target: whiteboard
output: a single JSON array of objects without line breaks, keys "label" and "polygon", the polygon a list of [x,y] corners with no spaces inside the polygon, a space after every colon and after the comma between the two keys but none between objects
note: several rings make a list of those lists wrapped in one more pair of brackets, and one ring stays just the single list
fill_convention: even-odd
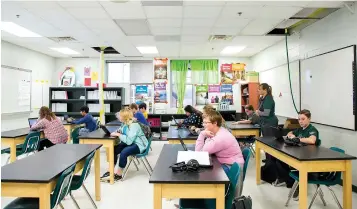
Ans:
[{"label": "whiteboard", "polygon": [[31,70],[21,69],[3,65],[1,65],[1,113],[4,114],[26,112],[31,112]]},{"label": "whiteboard", "polygon": [[[259,77],[261,83],[265,83],[269,84],[272,88],[273,97],[275,102],[275,113],[279,116],[297,118],[297,113],[294,107],[290,89],[289,80],[288,66],[289,65],[285,64],[278,67],[273,68],[266,71],[260,72]],[[296,107],[299,112],[300,108],[300,83],[299,74],[300,76],[299,67],[299,61],[295,61],[290,63],[290,70],[291,76],[292,90]]]},{"label": "whiteboard", "polygon": [[312,121],[314,122],[332,126],[354,130],[355,128],[354,102],[353,95],[353,82],[355,74],[353,74],[354,69],[353,64],[356,58],[356,46],[351,46],[307,59],[301,61],[301,92],[302,108],[311,110],[312,116]]}]

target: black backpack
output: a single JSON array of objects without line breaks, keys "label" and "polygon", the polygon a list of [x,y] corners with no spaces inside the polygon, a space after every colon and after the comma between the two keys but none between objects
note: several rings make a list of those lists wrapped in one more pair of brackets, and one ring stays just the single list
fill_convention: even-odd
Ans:
[{"label": "black backpack", "polygon": [[242,197],[235,198],[233,201],[231,209],[252,209],[252,200],[250,196],[240,196]]},{"label": "black backpack", "polygon": [[148,141],[152,136],[152,133],[150,128],[149,126],[139,122],[137,122],[139,125],[144,134]]}]

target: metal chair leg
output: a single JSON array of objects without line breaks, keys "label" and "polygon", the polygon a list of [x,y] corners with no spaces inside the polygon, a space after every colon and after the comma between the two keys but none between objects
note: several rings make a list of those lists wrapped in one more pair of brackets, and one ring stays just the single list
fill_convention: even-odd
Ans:
[{"label": "metal chair leg", "polygon": [[343,209],[340,203],[337,198],[337,197],[334,192],[330,187],[331,186],[327,186],[333,196],[335,201],[339,208],[339,209]]},{"label": "metal chair leg", "polygon": [[325,206],[327,205],[325,199],[324,200],[324,195],[322,191],[321,186],[319,186],[319,194],[320,198],[323,203],[324,207]]},{"label": "metal chair leg", "polygon": [[150,151],[152,151],[152,147],[150,145]]},{"label": "metal chair leg", "polygon": [[315,192],[311,201],[308,208],[309,209],[311,208],[316,198],[318,193],[319,193],[320,187],[319,185],[316,185],[317,189],[316,187],[316,192]]},{"label": "metal chair leg", "polygon": [[97,207],[94,201],[86,188],[84,184],[82,184],[82,187],[90,200],[94,208],[97,209]]},{"label": "metal chair leg", "polygon": [[147,167],[147,166],[142,158],[141,159],[141,160],[146,170],[149,175],[150,177],[151,175],[151,173]]},{"label": "metal chair leg", "polygon": [[251,152],[253,159],[255,156],[255,151],[252,145],[253,144],[249,144],[249,148]]},{"label": "metal chair leg", "polygon": [[[134,158],[133,161],[133,162],[137,170],[138,172],[139,170],[138,165],[136,163]],[[140,163],[139,162],[139,164],[140,164]]]},{"label": "metal chair leg", "polygon": [[81,209],[80,208],[78,204],[73,196],[71,192],[70,191],[70,196],[73,202],[77,209]]},{"label": "metal chair leg", "polygon": [[130,159],[129,162],[123,172],[121,181],[123,181],[127,173],[132,161],[133,161],[132,158],[128,158]]},{"label": "metal chair leg", "polygon": [[10,155],[7,160],[5,165],[9,164],[10,159]]},{"label": "metal chair leg", "polygon": [[291,193],[290,191],[288,199],[285,205],[287,207],[293,195],[299,184],[299,182],[297,181],[295,181],[293,187],[291,189]]},{"label": "metal chair leg", "polygon": [[151,166],[146,157],[143,157],[149,167],[150,171],[153,172],[153,170]]},{"label": "metal chair leg", "polygon": [[64,205],[63,207],[62,203],[59,203],[60,208],[63,209],[64,209]]}]

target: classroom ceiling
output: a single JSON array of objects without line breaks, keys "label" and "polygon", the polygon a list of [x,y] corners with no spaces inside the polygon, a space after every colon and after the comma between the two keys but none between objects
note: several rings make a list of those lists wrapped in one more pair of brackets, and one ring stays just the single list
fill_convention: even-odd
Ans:
[{"label": "classroom ceiling", "polygon": [[[223,57],[219,54],[225,46],[245,46],[246,48],[234,56],[239,57],[250,57],[285,38],[281,36],[266,36],[271,30],[282,25],[286,25],[289,18],[308,8],[338,8],[343,6],[343,1],[296,1],[274,2],[208,0],[204,1],[181,0],[151,1],[147,0],[67,1],[2,1],[1,11],[2,15],[1,20],[13,22],[42,36],[38,38],[21,38],[2,31],[1,39],[55,57],[72,57],[52,50],[49,48],[60,47],[68,47],[80,53],[78,57],[98,57],[99,53],[91,47],[111,46],[121,54],[104,56],[109,57]],[[156,46],[159,54],[144,55],[140,53],[136,47],[142,46]],[[232,36],[230,40],[210,41],[210,35],[225,35]],[[54,37],[72,37],[72,40],[57,41]]]}]

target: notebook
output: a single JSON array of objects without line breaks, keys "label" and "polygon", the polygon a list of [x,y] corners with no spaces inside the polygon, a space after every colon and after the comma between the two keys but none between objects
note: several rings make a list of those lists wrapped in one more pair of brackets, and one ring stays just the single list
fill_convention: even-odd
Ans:
[{"label": "notebook", "polygon": [[177,162],[183,162],[187,163],[189,160],[194,159],[198,161],[201,167],[202,166],[210,166],[212,165],[211,162],[208,152],[198,151],[178,151],[177,160]]}]

